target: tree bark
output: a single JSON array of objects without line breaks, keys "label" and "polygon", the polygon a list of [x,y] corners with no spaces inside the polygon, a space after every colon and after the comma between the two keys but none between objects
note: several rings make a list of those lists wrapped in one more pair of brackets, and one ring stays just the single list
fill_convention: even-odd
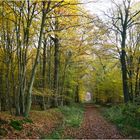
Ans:
[{"label": "tree bark", "polygon": [[42,17],[41,26],[39,38],[37,52],[35,60],[32,71],[29,84],[27,96],[27,101],[26,105],[25,116],[28,116],[29,115],[30,107],[31,109],[32,98],[31,100],[32,94],[32,90],[35,77],[35,75],[39,59],[39,57],[42,41],[43,33],[46,17],[47,11],[45,9],[46,2],[44,1],[41,3],[43,4]]},{"label": "tree bark", "polygon": [[120,58],[121,56],[120,60],[121,58],[121,63],[122,75],[123,89],[124,98],[124,102],[127,103],[129,100],[129,95],[128,82],[127,73],[126,58],[125,44],[126,40],[126,27],[122,33],[122,37],[121,50],[121,54]]}]

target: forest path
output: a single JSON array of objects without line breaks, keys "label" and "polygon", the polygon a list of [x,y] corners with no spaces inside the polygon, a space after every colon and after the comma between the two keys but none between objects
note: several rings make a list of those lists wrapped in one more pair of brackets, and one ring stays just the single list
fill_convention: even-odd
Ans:
[{"label": "forest path", "polygon": [[[96,107],[92,104],[86,104],[85,106],[84,119],[82,123],[80,128],[77,130],[75,129],[67,131],[67,136],[68,135],[70,135],[74,138],[79,139],[119,139],[124,137],[122,136],[121,136],[119,132],[115,126],[106,121],[104,117],[100,114],[100,112],[97,107]],[[68,132],[69,132],[71,133],[68,134]]]}]

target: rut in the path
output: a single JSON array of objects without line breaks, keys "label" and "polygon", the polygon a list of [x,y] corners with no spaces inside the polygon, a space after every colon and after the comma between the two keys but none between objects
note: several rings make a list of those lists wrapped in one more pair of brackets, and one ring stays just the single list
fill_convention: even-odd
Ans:
[{"label": "rut in the path", "polygon": [[[112,125],[105,120],[101,115],[97,108],[92,105],[93,104],[90,104],[86,105],[85,109],[84,118],[83,122],[81,126],[78,130],[74,129],[76,130],[70,130],[66,132],[71,132],[71,134],[74,138],[79,139],[118,139],[123,138],[118,131],[115,126]],[[68,136],[68,133],[67,134]]]}]

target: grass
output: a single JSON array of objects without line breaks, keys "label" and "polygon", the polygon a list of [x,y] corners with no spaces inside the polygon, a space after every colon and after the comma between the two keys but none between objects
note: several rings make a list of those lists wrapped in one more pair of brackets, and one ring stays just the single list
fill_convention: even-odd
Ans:
[{"label": "grass", "polygon": [[117,125],[117,126],[125,136],[127,136],[131,138],[131,137],[134,138],[140,138],[140,106],[132,104],[126,104],[128,105],[124,105],[114,106],[110,108],[104,109],[104,116],[109,120]]},{"label": "grass", "polygon": [[78,104],[77,105],[75,104],[70,106],[59,107],[59,109],[62,113],[64,116],[64,125],[72,127],[80,127],[81,122],[83,118],[83,106]]},{"label": "grass", "polygon": [[[76,128],[80,127],[80,125],[83,119],[83,111],[84,113],[83,105],[79,104],[74,104],[70,106],[66,106],[60,107],[57,109],[62,113],[64,118],[63,123],[64,124],[60,124],[62,125],[50,135],[46,138],[49,139],[61,139],[63,134],[64,129],[67,127],[71,127]],[[69,139],[68,137],[67,139]]]}]

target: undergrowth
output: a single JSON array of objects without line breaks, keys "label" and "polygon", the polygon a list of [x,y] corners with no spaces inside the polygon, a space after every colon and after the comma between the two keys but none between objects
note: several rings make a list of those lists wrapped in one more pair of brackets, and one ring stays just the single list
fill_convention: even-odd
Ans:
[{"label": "undergrowth", "polygon": [[129,136],[131,138],[140,138],[140,105],[137,105],[129,103],[130,104],[124,105],[124,104],[122,105],[114,106],[110,108],[105,109],[104,114],[105,117],[109,120],[117,125],[117,126],[122,132],[125,136]]},{"label": "undergrowth", "polygon": [[84,110],[83,109],[83,105],[79,104],[72,104],[74,105],[59,107],[58,109],[63,115],[64,117],[63,124],[60,124],[62,125],[49,136],[46,138],[53,139],[61,139],[63,134],[64,129],[67,127],[71,127],[76,128],[80,127],[81,123],[83,119],[83,114]]},{"label": "undergrowth", "polygon": [[28,123],[33,123],[33,121],[31,119],[25,118],[22,120],[12,120],[10,121],[10,125],[15,129],[20,131],[21,130],[23,129],[23,124]]},{"label": "undergrowth", "polygon": [[62,113],[64,116],[64,125],[72,127],[80,127],[81,122],[83,118],[83,106],[78,104],[79,105],[74,105],[76,104],[69,106],[59,107],[59,109]]}]

